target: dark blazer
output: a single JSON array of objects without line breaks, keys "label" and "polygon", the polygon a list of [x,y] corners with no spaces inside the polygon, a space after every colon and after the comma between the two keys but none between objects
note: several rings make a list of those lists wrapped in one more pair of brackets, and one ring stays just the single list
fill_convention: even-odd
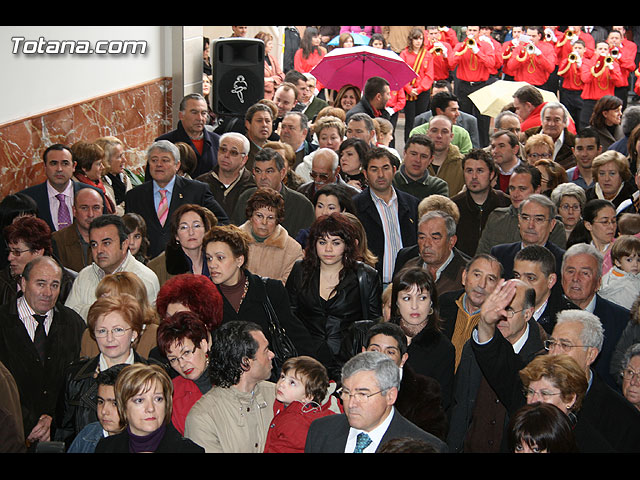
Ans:
[{"label": "dark blazer", "polygon": [[202,155],[200,154],[183,127],[181,121],[178,121],[176,129],[160,136],[155,140],[167,140],[173,143],[182,142],[190,145],[196,155],[197,163],[195,170],[191,173],[191,177],[194,178],[207,172],[217,165],[217,154],[219,146],[219,135],[205,128],[203,134],[204,143]]},{"label": "dark blazer", "polygon": [[600,320],[604,329],[604,340],[601,351],[592,365],[592,369],[613,389],[617,389],[618,383],[610,371],[611,360],[617,344],[630,319],[630,311],[625,308],[610,301],[596,294],[596,301],[594,313]]},{"label": "dark blazer", "polygon": [[345,123],[348,123],[351,117],[356,113],[364,113],[368,115],[373,119],[374,118],[381,117],[390,120],[390,114],[384,109],[380,111],[378,116],[368,100],[363,96],[359,102],[352,108],[347,112],[346,117]]},{"label": "dark blazer", "polygon": [[[166,431],[164,436],[154,453],[204,453],[204,449],[188,439],[182,437],[170,421],[166,427]],[[129,435],[126,429],[124,431],[112,436],[102,438],[96,446],[95,453],[130,453],[129,446]]]},{"label": "dark blazer", "polygon": [[[597,378],[595,372],[580,410],[577,414],[577,424],[574,431],[578,447],[582,453],[607,453],[613,451],[622,452],[637,451],[640,446],[638,423],[640,415],[629,403],[625,408],[612,394],[616,393]],[[482,373],[505,406],[511,415],[526,403],[518,372],[527,365],[527,361],[515,354],[508,341],[496,330],[494,338],[486,344],[480,345],[473,341],[469,342]]]},{"label": "dark blazer", "polygon": [[54,249],[63,266],[75,272],[79,272],[85,267],[92,263],[92,253],[90,247],[87,248],[86,257],[83,253],[82,245],[80,239],[80,234],[77,228],[77,222],[74,220],[73,224],[52,234],[52,241]]},{"label": "dark blazer", "polygon": [[59,393],[64,387],[64,372],[67,366],[79,357],[83,332],[86,327],[84,320],[73,310],[58,302],[54,308],[54,317],[47,338],[47,359],[43,365],[32,341],[18,315],[16,302],[12,302],[0,306],[0,360],[11,373],[18,387],[22,409],[25,437],[29,434],[43,413],[54,417]]},{"label": "dark blazer", "polygon": [[153,181],[148,181],[128,191],[125,197],[125,213],[133,212],[139,214],[145,219],[147,226],[147,235],[150,243],[148,254],[151,259],[163,252],[170,239],[170,220],[173,213],[178,207],[184,204],[196,204],[208,208],[217,218],[220,225],[228,224],[229,220],[225,211],[215,199],[207,184],[195,180],[191,180],[176,176],[167,220],[163,228],[158,220],[153,197]]},{"label": "dark blazer", "polygon": [[[305,447],[305,453],[344,453],[350,427],[346,414],[337,414],[319,418],[312,422],[308,432]],[[382,438],[378,448],[394,438],[410,438],[424,441],[432,446],[440,453],[446,453],[448,449],[446,443],[434,436],[422,430],[407,420],[396,410],[386,432]]]},{"label": "dark blazer", "polygon": [[[441,273],[436,283],[437,291],[439,295],[462,288],[462,273],[468,262],[471,258],[454,247],[453,250],[454,255],[451,261]],[[423,266],[423,262],[419,254],[418,245],[409,247],[405,247],[398,252],[394,269],[394,276],[404,267]]]},{"label": "dark blazer", "polygon": [[215,171],[211,171],[199,176],[196,180],[203,182],[209,185],[211,191],[215,199],[223,208],[229,217],[231,217],[239,197],[245,191],[250,188],[255,188],[256,186],[252,173],[248,169],[243,168],[240,173],[240,177],[229,189],[217,178],[217,167]]},{"label": "dark blazer", "polygon": [[576,305],[564,296],[561,285],[557,281],[552,289],[548,300],[544,310],[537,319],[537,321],[550,336],[556,323],[556,316],[560,311],[574,309],[578,309],[577,305]]},{"label": "dark blazer", "polygon": [[[471,339],[466,342],[463,348],[460,362],[455,376],[454,397],[450,413],[450,421],[447,442],[452,452],[463,452],[464,444],[468,430],[474,419],[474,413],[478,408],[478,401],[482,400],[477,396],[482,383],[486,381],[475,357],[471,345],[474,341]],[[529,334],[527,339],[517,355],[522,359],[525,365],[543,350],[544,332],[532,318],[529,322]],[[497,428],[503,427],[503,434],[508,425],[509,418],[507,414],[504,424]],[[486,410],[495,409],[495,405],[491,405]],[[501,434],[500,439],[504,439]]]},{"label": "dark blazer", "polygon": [[[29,196],[36,202],[38,210],[38,217],[47,222],[52,232],[57,231],[51,215],[49,200],[46,181],[44,182],[27,188],[20,192]],[[92,188],[99,192],[102,196],[104,205],[103,212],[106,213],[106,200],[103,192],[95,187],[84,183],[72,180],[74,191],[74,195],[80,190],[84,188]],[[70,214],[73,218],[73,214],[70,210]]]},{"label": "dark blazer", "polygon": [[[497,245],[491,248],[490,254],[496,258],[503,266],[503,276],[505,279],[509,279],[513,278],[513,272],[514,260],[516,253],[522,249],[522,241],[517,242]],[[550,241],[547,241],[544,246],[553,254],[556,260],[556,270],[555,272],[558,278],[556,283],[560,283],[560,275],[562,268],[562,260],[565,250],[559,247]]]},{"label": "dark blazer", "polygon": [[[352,197],[356,211],[356,215],[362,223],[367,236],[369,249],[378,257],[378,262],[376,268],[381,275],[384,255],[384,234],[381,220],[376,207],[372,200],[369,188],[366,188],[360,193]],[[402,243],[405,248],[417,244],[418,204],[419,200],[411,195],[394,188],[396,192],[398,200],[398,216]]]}]

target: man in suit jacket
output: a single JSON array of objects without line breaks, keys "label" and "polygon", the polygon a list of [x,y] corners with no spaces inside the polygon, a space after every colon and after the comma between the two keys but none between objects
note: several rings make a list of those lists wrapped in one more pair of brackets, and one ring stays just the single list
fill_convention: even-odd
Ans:
[{"label": "man in suit jacket", "polygon": [[38,217],[43,219],[49,226],[52,232],[65,228],[72,223],[72,210],[75,194],[83,188],[93,188],[101,194],[104,202],[104,193],[92,186],[72,180],[76,166],[69,147],[61,144],[54,144],[47,148],[43,155],[43,159],[46,181],[20,191],[29,196],[36,202],[38,210]]},{"label": "man in suit jacket", "polygon": [[352,198],[356,210],[356,214],[363,225],[368,239],[369,248],[378,258],[376,269],[380,272],[383,284],[391,283],[397,253],[401,248],[415,245],[417,241],[418,206],[419,200],[411,195],[394,188],[392,183],[396,171],[394,155],[386,148],[373,147],[366,155],[363,164],[363,169],[369,186]]},{"label": "man in suit jacket", "polygon": [[436,452],[442,453],[447,451],[447,445],[435,436],[422,430],[400,415],[394,406],[397,399],[400,385],[400,370],[394,361],[384,353],[372,351],[366,351],[355,356],[345,363],[342,373],[343,386],[341,392],[345,413],[320,418],[311,423],[307,436],[304,453],[373,453],[377,451],[389,441],[398,438],[410,438],[425,442]]},{"label": "man in suit jacket", "polygon": [[219,145],[219,135],[205,128],[208,118],[208,107],[205,99],[201,94],[195,93],[186,96],[182,99],[179,109],[179,120],[176,129],[160,136],[156,140],[167,140],[173,143],[183,142],[189,145],[196,155],[197,165],[191,175],[195,178],[212,170],[217,164],[217,156]]},{"label": "man in suit jacket", "polygon": [[[578,413],[578,423],[585,421],[599,433],[615,451],[627,453],[637,452],[640,447],[640,413],[620,394],[606,384],[601,377],[591,366],[600,353],[604,339],[603,325],[597,316],[585,310],[574,309],[560,312],[557,317],[557,322],[547,345],[548,355],[558,355],[563,354],[571,356],[584,371],[589,383],[588,389]],[[522,395],[522,386],[517,373],[526,365],[522,360],[517,358],[500,335],[495,334],[495,323],[481,320],[471,343],[475,357],[493,389],[508,398],[515,399],[518,395]],[[486,303],[486,313],[500,311],[509,301],[510,296],[508,283],[498,286]]]},{"label": "man in suit jacket", "polygon": [[530,245],[517,252],[513,264],[513,278],[520,279],[536,290],[536,303],[533,318],[544,328],[547,333],[551,334],[555,325],[557,313],[563,310],[579,308],[563,295],[561,284],[558,273],[557,259],[548,248],[536,245]]},{"label": "man in suit jacket", "polygon": [[52,257],[40,256],[30,261],[24,269],[20,285],[24,293],[17,301],[0,306],[0,361],[11,373],[18,387],[22,407],[24,434],[28,442],[48,441],[52,436],[51,425],[59,393],[63,389],[65,367],[79,356],[82,335],[86,325],[82,318],[72,310],[57,302],[62,275],[62,268]]},{"label": "man in suit jacket", "polygon": [[471,258],[454,247],[457,240],[456,231],[456,223],[452,216],[442,211],[431,211],[421,217],[418,224],[417,246],[404,248],[398,253],[394,269],[394,275],[402,268],[406,266],[422,266],[427,268],[436,282],[437,291],[439,295],[462,288],[462,274]]},{"label": "man in suit jacket", "polygon": [[85,188],[76,192],[73,209],[73,223],[69,226],[62,229],[52,234],[53,247],[63,266],[77,272],[92,263],[92,256],[89,244],[89,228],[93,219],[103,214],[104,205],[103,198],[93,189]]},{"label": "man in suit jacket", "polygon": [[518,210],[518,225],[521,241],[493,246],[491,250],[491,255],[497,258],[503,265],[505,279],[513,278],[513,267],[515,255],[523,248],[532,245],[544,246],[553,254],[556,260],[555,272],[560,272],[564,250],[549,240],[551,233],[555,227],[557,210],[556,206],[547,196],[540,194],[533,194],[520,203]]},{"label": "man in suit jacket", "polygon": [[592,245],[583,243],[574,245],[567,250],[563,258],[561,283],[564,295],[579,308],[594,314],[599,318],[604,330],[604,340],[598,356],[594,359],[592,367],[608,385],[615,389],[619,388],[618,384],[610,371],[611,358],[622,333],[629,322],[630,316],[630,311],[604,298],[597,294],[601,283],[603,258],[599,251]]},{"label": "man in suit jacket", "polygon": [[[172,213],[181,205],[192,203],[208,208],[217,218],[219,224],[228,224],[228,217],[225,211],[214,198],[207,184],[198,181],[186,179],[177,175],[180,164],[179,157],[179,152],[176,146],[168,140],[160,140],[152,144],[147,153],[147,160],[152,181],[146,182],[130,190],[125,197],[125,213],[133,212],[140,214],[145,220],[147,224],[147,233],[150,243],[148,253],[151,259],[163,252],[170,238],[170,222]],[[158,216],[158,206],[168,206],[168,211],[161,222]],[[166,205],[162,199],[162,194],[166,195]]]}]

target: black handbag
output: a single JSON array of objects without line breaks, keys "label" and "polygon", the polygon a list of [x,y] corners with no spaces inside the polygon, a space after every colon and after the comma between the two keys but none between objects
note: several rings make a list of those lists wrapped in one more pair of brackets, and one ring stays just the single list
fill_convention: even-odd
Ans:
[{"label": "black handbag", "polygon": [[279,375],[282,365],[287,359],[298,356],[297,349],[287,334],[285,329],[281,326],[277,315],[273,307],[266,289],[267,278],[262,277],[265,287],[265,301],[263,305],[267,315],[270,340],[270,349],[275,355],[273,362],[276,368],[273,371]]}]

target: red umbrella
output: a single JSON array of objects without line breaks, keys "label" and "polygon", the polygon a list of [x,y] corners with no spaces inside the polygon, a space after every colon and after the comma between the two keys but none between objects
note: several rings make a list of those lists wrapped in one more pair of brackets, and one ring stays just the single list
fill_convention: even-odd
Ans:
[{"label": "red umbrella", "polygon": [[389,82],[391,91],[399,90],[418,76],[405,61],[393,51],[366,46],[354,46],[356,47],[337,48],[326,54],[320,62],[310,71],[324,87],[338,91],[343,86],[347,84],[356,86],[362,89],[369,78],[376,76],[384,78]]}]

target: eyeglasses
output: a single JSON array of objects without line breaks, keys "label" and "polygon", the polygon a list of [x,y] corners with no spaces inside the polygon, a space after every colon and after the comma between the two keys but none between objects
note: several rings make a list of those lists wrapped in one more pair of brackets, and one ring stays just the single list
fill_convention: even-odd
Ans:
[{"label": "eyeglasses", "polygon": [[553,348],[557,348],[564,353],[568,352],[572,348],[589,348],[592,346],[586,345],[573,345],[566,341],[550,339],[544,341],[544,348],[549,351],[553,349]]},{"label": "eyeglasses", "polygon": [[378,391],[373,393],[364,393],[362,392],[350,393],[343,388],[342,388],[337,391],[340,396],[343,402],[348,402],[350,398],[354,398],[358,403],[363,403],[367,402],[369,398],[373,396],[383,392],[383,390]]},{"label": "eyeglasses", "polygon": [[635,379],[640,382],[640,372],[637,372],[630,368],[626,368],[621,374],[624,380],[631,382]]},{"label": "eyeglasses", "polygon": [[180,224],[178,227],[178,231],[183,232],[185,232],[191,229],[195,230],[205,228],[202,224],[198,222],[194,222],[194,223],[190,225],[185,223]]},{"label": "eyeglasses", "polygon": [[8,256],[10,254],[14,256],[15,257],[20,257],[21,254],[27,252],[31,251],[31,249],[26,249],[22,250],[10,248],[7,248],[6,251]]},{"label": "eyeglasses", "polygon": [[524,308],[519,310],[514,310],[510,307],[507,307],[505,310],[508,318],[513,318],[516,314],[525,310]]},{"label": "eyeglasses", "polygon": [[574,205],[566,204],[562,204],[561,206],[560,204],[560,209],[565,210],[563,211],[575,210],[579,210],[581,209],[580,205]]},{"label": "eyeglasses", "polygon": [[190,361],[193,357],[195,352],[195,348],[190,350],[185,350],[183,354],[177,357],[171,358],[168,359],[169,363],[172,367],[178,365],[183,361]]},{"label": "eyeglasses", "polygon": [[244,156],[245,154],[236,150],[232,150],[226,147],[220,146],[218,150],[218,152],[224,155],[228,154],[230,156],[234,158],[236,158],[239,156]]},{"label": "eyeglasses", "polygon": [[535,224],[540,225],[549,221],[550,220],[546,217],[541,215],[531,216],[527,214],[520,214],[520,218],[523,222],[527,223],[531,221],[532,219]]},{"label": "eyeglasses", "polygon": [[591,223],[595,223],[603,225],[613,225],[613,226],[617,225],[617,220],[614,218],[610,220],[606,220],[594,221]]},{"label": "eyeglasses", "polygon": [[527,157],[534,160],[543,159],[547,159],[552,157],[552,154],[550,153],[544,153],[540,154],[536,153],[532,153],[527,155]]},{"label": "eyeglasses", "polygon": [[563,392],[552,392],[545,390],[536,391],[530,388],[524,388],[523,393],[528,399],[533,398],[536,394],[546,402],[550,398],[557,395],[561,395]]},{"label": "eyeglasses", "polygon": [[311,178],[313,178],[315,180],[320,180],[325,182],[329,180],[330,176],[329,174],[325,173],[319,173],[312,171],[310,173]]},{"label": "eyeglasses", "polygon": [[129,330],[133,330],[131,328],[116,327],[110,330],[103,328],[95,329],[94,332],[96,338],[100,338],[107,337],[110,332],[114,337],[121,337]]}]

